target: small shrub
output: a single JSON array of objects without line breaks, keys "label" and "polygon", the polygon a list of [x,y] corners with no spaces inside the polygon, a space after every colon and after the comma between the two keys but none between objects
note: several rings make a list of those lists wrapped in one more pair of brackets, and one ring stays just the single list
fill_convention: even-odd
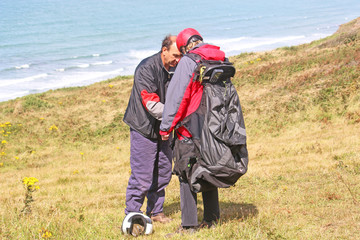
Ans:
[{"label": "small shrub", "polygon": [[37,185],[36,184],[38,181],[38,179],[33,177],[27,177],[23,178],[22,182],[24,186],[26,191],[25,196],[24,202],[24,206],[21,212],[21,213],[26,214],[30,214],[31,212],[31,204],[34,200],[32,194],[33,192],[37,191],[40,187]]},{"label": "small shrub", "polygon": [[24,111],[36,110],[46,108],[51,108],[54,106],[49,103],[43,100],[36,95],[31,95],[24,97],[24,102],[22,103]]}]

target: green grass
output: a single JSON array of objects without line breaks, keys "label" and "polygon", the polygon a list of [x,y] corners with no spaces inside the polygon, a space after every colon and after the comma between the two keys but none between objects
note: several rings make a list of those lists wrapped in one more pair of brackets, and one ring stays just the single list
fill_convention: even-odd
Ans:
[{"label": "green grass", "polygon": [[[333,36],[303,45],[280,48],[269,52],[245,53],[231,58],[237,69],[233,82],[238,91],[242,106],[248,135],[249,171],[233,187],[219,190],[220,197],[221,219],[217,228],[202,230],[193,235],[176,235],[171,239],[360,239],[360,114],[360,43],[357,24],[351,22],[341,27]],[[51,239],[130,239],[119,232],[124,215],[126,186],[130,175],[129,156],[129,128],[122,120],[130,94],[133,80],[131,76],[111,79],[85,87],[65,88],[27,96],[0,103],[0,239],[46,239],[45,233],[51,233]],[[155,234],[138,239],[163,239],[167,233],[173,232],[181,222],[179,186],[178,179],[174,176],[167,189],[164,212],[175,220],[166,225],[154,224]],[[32,212],[28,215],[21,214],[26,192],[21,180],[25,177],[37,177],[40,189],[33,193]],[[201,221],[203,212],[201,195],[199,195],[198,214]]]}]

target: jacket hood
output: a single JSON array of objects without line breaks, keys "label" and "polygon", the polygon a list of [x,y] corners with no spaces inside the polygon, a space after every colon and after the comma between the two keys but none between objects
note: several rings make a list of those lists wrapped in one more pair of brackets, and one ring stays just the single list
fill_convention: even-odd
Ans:
[{"label": "jacket hood", "polygon": [[195,48],[189,52],[194,53],[199,55],[204,59],[209,60],[224,61],[225,59],[225,54],[221,49],[220,51],[220,47],[208,44],[203,44],[205,45],[200,45],[199,47]]}]

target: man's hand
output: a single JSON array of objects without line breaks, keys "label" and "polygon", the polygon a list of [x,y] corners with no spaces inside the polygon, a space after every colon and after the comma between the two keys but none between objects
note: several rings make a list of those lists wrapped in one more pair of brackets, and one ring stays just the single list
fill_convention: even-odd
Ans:
[{"label": "man's hand", "polygon": [[165,141],[169,139],[169,134],[165,135],[161,135],[162,140]]}]

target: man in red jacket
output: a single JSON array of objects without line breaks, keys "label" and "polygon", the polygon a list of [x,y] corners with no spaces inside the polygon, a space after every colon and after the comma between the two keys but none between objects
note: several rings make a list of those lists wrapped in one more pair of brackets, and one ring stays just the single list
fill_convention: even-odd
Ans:
[{"label": "man in red jacket", "polygon": [[[199,81],[193,81],[193,74],[197,64],[193,59],[186,55],[184,55],[179,62],[179,63],[167,91],[167,100],[164,105],[163,118],[160,127],[160,132],[163,140],[167,140],[170,133],[178,123],[195,111],[199,106],[202,97],[203,87]],[[178,232],[187,231],[193,231],[198,227],[210,227],[215,226],[220,216],[218,196],[218,191],[216,188],[209,191],[203,192],[204,215],[202,223],[198,226],[197,211],[197,197],[196,193],[192,192],[186,179],[179,177],[180,183],[180,190],[182,218],[182,222]],[[195,53],[205,60],[225,60],[225,53],[216,46],[204,43],[200,34],[197,30],[190,28],[186,28],[179,33],[176,40],[178,49],[184,54],[191,53]],[[180,127],[176,132],[180,140],[181,136],[190,137],[190,133]]]},{"label": "man in red jacket", "polygon": [[165,188],[170,181],[172,170],[172,152],[169,141],[162,141],[159,133],[159,129],[167,87],[171,79],[172,74],[181,56],[176,46],[176,36],[165,36],[165,38],[162,43],[161,51],[141,61],[135,70],[133,87],[127,108],[123,120],[130,128],[130,156],[131,174],[128,184],[126,194],[126,203],[125,214],[132,212],[139,212],[143,204],[145,197],[148,199],[146,213],[153,221],[157,221],[163,223],[169,222],[170,218],[166,217],[163,212],[163,205],[165,198]]}]

